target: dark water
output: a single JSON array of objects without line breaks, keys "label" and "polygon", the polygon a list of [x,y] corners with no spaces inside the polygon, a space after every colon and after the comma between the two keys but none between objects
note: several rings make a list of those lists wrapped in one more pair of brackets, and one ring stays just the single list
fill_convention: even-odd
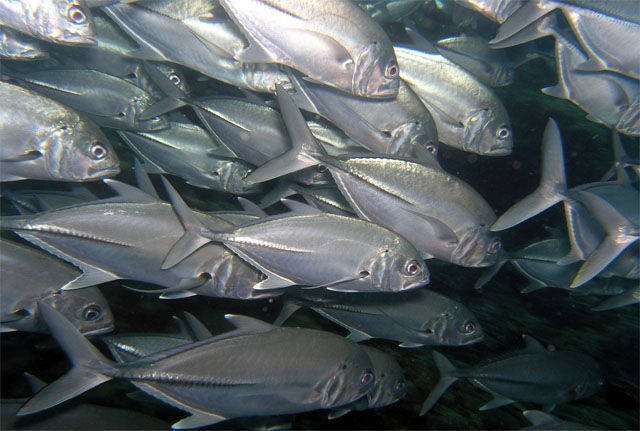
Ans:
[{"label": "dark water", "polygon": [[[562,290],[546,289],[528,294],[518,292],[528,281],[510,265],[506,265],[482,291],[475,292],[472,286],[482,271],[439,263],[430,263],[432,281],[429,288],[463,302],[480,320],[486,334],[485,342],[462,348],[437,348],[458,366],[465,366],[523,346],[521,334],[531,334],[544,344],[589,354],[601,364],[606,374],[606,384],[601,392],[582,400],[558,406],[553,413],[566,420],[613,430],[639,430],[639,310],[637,305],[601,312],[590,311],[603,297],[574,297]],[[540,145],[545,124],[550,116],[557,121],[563,137],[568,185],[573,186],[599,180],[613,162],[610,130],[585,119],[585,114],[570,102],[551,98],[540,93],[539,89],[556,84],[555,70],[542,60],[535,60],[517,69],[513,85],[495,90],[507,108],[512,121],[515,147],[511,156],[495,158],[477,156],[441,146],[439,158],[444,169],[470,183],[500,214],[537,187],[540,171]],[[292,420],[294,429],[438,429],[467,430],[517,429],[530,425],[520,411],[541,406],[517,404],[482,412],[477,409],[492,397],[464,380],[454,384],[426,416],[418,416],[421,405],[439,377],[429,348],[402,349],[390,341],[371,340],[366,342],[393,355],[404,369],[409,386],[406,398],[389,407],[352,413],[335,420],[329,420],[325,411],[317,411],[282,419],[282,423]],[[231,329],[223,317],[227,313],[245,314],[269,321],[275,320],[281,306],[280,300],[238,301],[199,297],[176,300],[159,300],[153,295],[126,291],[117,281],[100,286],[115,315],[116,333],[139,332],[176,332],[170,317],[188,311],[201,319],[215,334]],[[1,336],[1,398],[27,397],[31,394],[21,374],[26,370],[49,382],[56,379],[71,367],[65,356],[46,335],[8,333]],[[128,383],[111,381],[75,399],[71,403],[90,403],[134,409],[158,417],[170,424],[184,417],[186,413],[152,400],[133,400],[126,395],[136,389]],[[543,226],[563,227],[564,215],[558,206],[502,234],[504,248],[512,250],[548,236]],[[418,26],[430,40],[460,34],[448,15],[424,9],[413,16]],[[176,184],[184,197],[192,206],[203,209],[229,209],[235,206],[232,196]],[[326,330],[346,334],[344,329],[305,309],[298,312],[285,324]],[[122,162],[120,180],[133,183],[130,167],[131,155],[111,134]],[[234,429],[273,424],[270,419],[258,419],[255,423],[234,419],[204,429]],[[475,32],[493,37],[495,26],[480,19]],[[622,136],[623,144],[633,158],[638,156],[638,141]],[[402,41],[401,27],[391,25],[386,27],[393,38]],[[540,42],[540,49],[549,49],[549,40]],[[222,85],[208,92],[230,91]],[[2,200],[3,214],[10,214],[10,209]],[[620,280],[625,285],[635,284],[627,280]],[[100,185],[93,185],[99,193]]]}]

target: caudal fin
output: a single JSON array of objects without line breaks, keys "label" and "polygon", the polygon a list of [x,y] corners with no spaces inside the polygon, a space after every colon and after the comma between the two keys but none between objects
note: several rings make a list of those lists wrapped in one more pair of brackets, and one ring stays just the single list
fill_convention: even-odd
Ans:
[{"label": "caudal fin", "polygon": [[490,231],[500,231],[514,226],[540,213],[566,198],[567,189],[564,165],[564,160],[561,137],[558,127],[554,120],[550,118],[545,129],[542,145],[542,172],[540,184],[534,192],[513,206],[498,218],[491,227]]},{"label": "caudal fin", "polygon": [[17,415],[22,416],[38,412],[60,404],[112,378],[101,373],[113,367],[112,363],[101,354],[64,316],[48,304],[38,301],[38,306],[40,314],[48,326],[53,336],[68,356],[73,365],[71,371],[62,377],[44,388],[22,406]]},{"label": "caudal fin", "polygon": [[455,366],[443,355],[434,350],[432,354],[437,367],[440,373],[440,379],[425,401],[420,412],[421,417],[432,408],[451,385],[459,379],[453,375],[456,370]]}]

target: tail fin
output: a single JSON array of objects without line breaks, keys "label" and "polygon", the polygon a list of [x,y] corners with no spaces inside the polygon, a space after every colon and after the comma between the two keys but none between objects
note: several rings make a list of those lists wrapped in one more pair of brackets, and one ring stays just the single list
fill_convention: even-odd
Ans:
[{"label": "tail fin", "polygon": [[545,36],[545,34],[533,31],[538,21],[553,10],[557,6],[551,5],[547,5],[541,2],[535,1],[529,1],[519,8],[502,23],[498,30],[496,37],[489,42],[490,46],[497,48],[503,48],[512,46],[523,43]]},{"label": "tail fin", "polygon": [[576,275],[570,287],[577,287],[587,282],[597,275],[604,269],[620,254],[630,245],[640,239],[640,228],[620,214],[616,209],[604,199],[595,194],[585,191],[579,191],[580,198],[590,212],[606,231],[606,235],[595,250],[591,253]]},{"label": "tail fin", "polygon": [[540,184],[535,191],[513,206],[503,214],[499,218],[491,227],[490,231],[500,231],[514,226],[540,213],[566,198],[567,189],[564,165],[564,160],[561,137],[558,127],[554,120],[550,118],[545,129],[542,145],[542,171]]},{"label": "tail fin", "polygon": [[318,155],[324,152],[316,141],[299,109],[295,104],[292,98],[280,84],[276,84],[276,91],[278,102],[283,119],[292,143],[292,149],[277,157],[270,160],[244,178],[248,182],[258,183],[270,180],[318,164],[318,161],[314,158],[314,154]]},{"label": "tail fin", "polygon": [[453,375],[456,370],[455,366],[443,355],[434,350],[432,354],[437,367],[440,373],[440,379],[425,401],[420,412],[421,417],[432,408],[451,385],[459,379]]},{"label": "tail fin", "polygon": [[61,314],[48,304],[38,301],[38,306],[41,316],[47,324],[53,336],[68,356],[73,365],[71,371],[59,379],[50,384],[40,391],[33,397],[18,411],[17,415],[22,416],[38,412],[50,408],[70,399],[112,378],[100,373],[105,370],[114,368],[112,363],[107,359]]}]

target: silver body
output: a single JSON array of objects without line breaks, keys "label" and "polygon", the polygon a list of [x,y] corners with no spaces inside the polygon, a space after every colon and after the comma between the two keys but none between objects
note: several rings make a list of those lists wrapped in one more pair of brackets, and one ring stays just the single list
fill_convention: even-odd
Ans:
[{"label": "silver body", "polygon": [[249,0],[240,2],[222,0],[220,3],[249,40],[249,47],[234,56],[237,60],[253,63],[281,63],[292,67],[315,80],[353,94],[368,97],[390,98],[397,94],[398,82],[397,62],[388,36],[369,15],[352,2],[343,0],[330,0],[319,2],[304,0],[280,1]]},{"label": "silver body", "polygon": [[0,290],[2,298],[0,310],[0,326],[2,331],[46,332],[47,328],[40,319],[36,301],[41,301],[50,305],[61,313],[81,332],[87,335],[99,335],[113,330],[113,317],[109,305],[96,286],[74,291],[64,291],[58,290],[68,283],[78,278],[81,274],[76,268],[52,256],[37,249],[2,239],[0,243]]},{"label": "silver body", "polygon": [[267,275],[271,278],[257,285],[257,290],[290,285],[323,286],[340,291],[399,291],[418,287],[429,282],[428,271],[415,248],[404,238],[378,225],[358,219],[325,213],[312,214],[275,216],[258,220],[240,227],[228,233],[214,234],[212,238],[223,243]]},{"label": "silver body", "polygon": [[399,62],[401,78],[408,83],[429,110],[437,126],[438,139],[443,143],[459,149],[484,155],[510,155],[513,145],[512,130],[509,117],[504,106],[491,90],[462,68],[439,54],[432,54],[398,46],[394,47]]},{"label": "silver body", "polygon": [[95,43],[93,37],[94,31],[90,11],[83,0],[21,0],[19,1],[3,1],[0,5],[0,25],[6,26],[40,39],[56,43],[69,44],[78,44],[91,45]]},{"label": "silver body", "polygon": [[[30,216],[3,224],[3,228],[11,228],[24,238],[81,268],[85,274],[71,288],[79,287],[91,280],[102,282],[117,279],[132,279],[156,284],[167,288],[160,291],[168,298],[172,294],[200,294],[210,296],[248,299],[265,296],[264,292],[254,291],[252,287],[261,279],[259,273],[230,251],[218,244],[208,244],[200,248],[176,265],[167,270],[160,269],[165,257],[185,232],[170,204],[151,200],[141,202],[131,198],[128,204],[100,201]],[[217,229],[230,228],[230,224],[214,216],[198,213],[197,215],[202,222]]]},{"label": "silver body", "polygon": [[39,94],[5,82],[0,82],[0,100],[11,100],[13,103],[3,103],[0,110],[0,181],[11,181],[25,179],[32,179],[70,181],[84,181],[95,180],[119,174],[118,159],[112,147],[97,126],[66,106]]},{"label": "silver body", "polygon": [[443,345],[454,346],[467,345],[482,341],[484,337],[483,329],[472,312],[463,305],[445,296],[427,289],[416,289],[409,292],[387,294],[381,293],[352,295],[339,293],[303,291],[284,298],[286,304],[276,322],[281,323],[300,307],[306,306],[350,331],[348,338],[354,341],[361,341],[373,338],[379,338],[399,341],[401,347],[419,347],[425,345]]}]

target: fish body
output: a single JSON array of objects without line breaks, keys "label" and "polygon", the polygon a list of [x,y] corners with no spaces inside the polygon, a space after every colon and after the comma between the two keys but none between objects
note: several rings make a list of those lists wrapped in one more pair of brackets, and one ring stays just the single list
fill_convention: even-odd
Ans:
[{"label": "fish body", "polygon": [[20,77],[20,81],[26,81],[27,86],[64,104],[83,113],[98,124],[107,127],[137,131],[154,131],[167,129],[169,125],[168,117],[162,116],[147,120],[140,120],[136,117],[156,101],[149,93],[125,80],[100,72],[91,70],[75,69],[73,70],[51,70],[31,73]]},{"label": "fish body", "polygon": [[95,180],[119,174],[117,154],[97,126],[69,108],[49,98],[34,92],[6,82],[0,82],[0,99],[13,101],[9,104],[3,104],[0,110],[0,181],[12,181],[24,179],[33,179],[67,181],[86,181]]},{"label": "fish body", "polygon": [[582,430],[597,430],[602,428],[596,428],[582,424],[568,421],[562,420],[555,416],[543,411],[537,410],[527,410],[522,412],[523,414],[531,424],[530,426],[520,429],[525,430],[564,430],[569,431],[573,430],[577,431]]},{"label": "fish body", "polygon": [[5,1],[0,6],[0,25],[6,26],[40,39],[56,43],[67,44],[93,45],[96,41],[93,39],[94,31],[91,13],[84,0],[26,0],[22,1]]},{"label": "fish body", "polygon": [[0,26],[0,58],[10,60],[34,60],[49,58],[49,53],[46,47],[41,42],[14,30],[8,27]]},{"label": "fish body", "polygon": [[495,398],[480,408],[480,410],[492,409],[518,401],[550,405],[565,403],[591,395],[598,391],[604,382],[599,364],[592,358],[582,353],[562,350],[547,351],[544,346],[530,336],[524,336],[527,346],[524,350],[500,356],[469,368],[457,369],[441,354],[434,351],[433,355],[441,375],[440,380],[425,402],[421,411],[421,416],[430,410],[447,388],[460,378],[466,378],[475,386],[491,393]]},{"label": "fish body", "polygon": [[190,184],[201,187],[238,194],[254,193],[259,191],[260,187],[254,184],[250,185],[243,182],[244,177],[250,173],[253,167],[247,163],[234,157],[229,151],[217,144],[205,130],[191,123],[172,121],[169,128],[163,131],[151,133],[139,133],[120,131],[120,136],[136,153],[148,163],[147,170],[152,169],[154,173],[167,173],[177,175],[185,179]]},{"label": "fish body", "polygon": [[401,347],[419,347],[425,345],[445,345],[454,346],[467,345],[482,341],[484,337],[483,330],[475,315],[463,305],[445,296],[427,289],[416,289],[408,292],[388,294],[384,293],[350,295],[341,293],[301,291],[284,297],[285,304],[275,324],[280,324],[299,308],[304,306],[312,309],[318,313],[350,331],[348,338],[354,341],[361,341],[373,338],[380,338],[398,341]]},{"label": "fish body", "polygon": [[243,2],[223,1],[219,2],[249,40],[249,47],[234,56],[238,60],[251,63],[281,63],[292,67],[316,81],[335,87],[352,94],[366,97],[391,98],[398,94],[398,65],[388,36],[370,16],[351,1],[337,0],[318,2],[304,0],[284,1],[251,0]]},{"label": "fish body", "polygon": [[459,4],[465,7],[475,10],[496,23],[502,23],[519,8],[526,2],[523,0],[454,0]]},{"label": "fish body", "polygon": [[365,395],[372,387],[374,380],[371,361],[365,351],[359,346],[339,336],[321,331],[298,328],[277,328],[255,319],[242,316],[226,315],[239,328],[229,333],[182,346],[121,365],[112,363],[105,358],[61,316],[49,307],[42,305],[45,320],[76,366],[72,371],[47,387],[23,406],[17,415],[31,414],[54,406],[112,378],[129,379],[140,389],[161,400],[188,412],[192,415],[174,424],[173,428],[194,428],[236,417],[294,413],[323,408],[337,407],[351,402]]},{"label": "fish body", "polygon": [[436,124],[438,139],[443,143],[462,150],[484,155],[510,155],[513,145],[512,130],[508,114],[502,103],[491,90],[462,68],[438,53],[429,53],[399,46],[394,46],[401,72],[401,77],[421,99],[431,114]]},{"label": "fish body", "polygon": [[[168,270],[162,270],[162,264],[167,254],[184,233],[183,229],[171,206],[148,196],[126,196],[125,190],[124,202],[97,201],[84,205],[56,210],[3,222],[3,229],[12,229],[29,241],[74,264],[83,270],[83,276],[68,288],[78,288],[89,283],[94,284],[117,279],[130,279],[157,284],[166,288],[162,290],[164,297],[199,294],[224,297],[249,298],[265,296],[252,288],[260,279],[259,273],[221,245],[207,244]],[[232,225],[214,216],[198,213],[205,224],[220,229],[222,225],[229,229]],[[131,187],[124,187],[131,192]]]},{"label": "fish body", "polygon": [[113,330],[113,316],[106,300],[95,286],[75,291],[61,291],[62,287],[76,279],[81,275],[76,268],[48,254],[33,248],[10,241],[0,239],[0,286],[2,297],[0,316],[0,324],[2,331],[46,332],[47,328],[40,319],[36,304],[38,300],[47,303],[65,316],[81,332],[87,335],[99,335]]}]

